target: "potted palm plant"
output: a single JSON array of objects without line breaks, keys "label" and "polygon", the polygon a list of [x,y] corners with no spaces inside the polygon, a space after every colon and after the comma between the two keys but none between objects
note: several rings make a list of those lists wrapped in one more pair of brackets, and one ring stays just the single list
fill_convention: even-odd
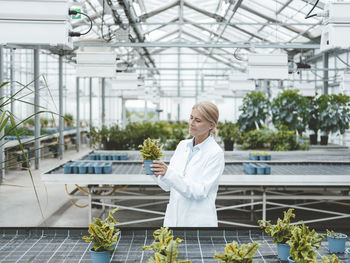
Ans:
[{"label": "potted palm plant", "polygon": [[235,241],[232,242],[225,247],[225,252],[224,254],[220,254],[216,253],[214,256],[215,261],[216,260],[220,260],[220,262],[231,263],[252,263],[254,254],[256,253],[260,245],[258,242],[249,243],[247,244],[242,244],[240,247],[239,244]]},{"label": "potted palm plant", "polygon": [[114,249],[113,247],[117,243],[120,232],[120,230],[114,227],[119,223],[115,220],[113,214],[120,208],[117,208],[112,211],[110,211],[108,216],[104,221],[99,218],[94,218],[94,222],[89,224],[88,233],[89,231],[90,236],[83,236],[82,238],[87,242],[92,242],[92,248],[90,249],[92,261],[94,263],[106,263],[110,262],[111,253]]},{"label": "potted palm plant", "polygon": [[317,253],[314,251],[321,246],[321,242],[325,235],[317,233],[314,229],[310,231],[309,227],[304,224],[296,226],[292,230],[292,235],[286,243],[290,245],[290,255],[288,258],[289,263],[302,263],[317,262]]},{"label": "potted palm plant", "polygon": [[238,129],[237,125],[232,122],[225,121],[224,123],[219,123],[217,126],[217,127],[219,131],[219,135],[221,138],[224,144],[224,147],[225,151],[232,151],[234,147],[234,143],[236,138],[237,138],[239,130]]},{"label": "potted palm plant", "polygon": [[332,229],[332,231],[327,230],[327,236],[329,252],[332,253],[344,253],[345,249],[345,245],[347,237],[347,235],[342,233],[335,233]]},{"label": "potted palm plant", "polygon": [[153,263],[159,262],[179,263],[191,263],[191,260],[178,260],[178,244],[182,242],[183,240],[179,238],[174,239],[174,237],[168,227],[162,227],[154,231],[153,236],[155,240],[151,245],[142,247],[142,250],[155,250],[155,254],[150,258],[149,258],[148,262]]},{"label": "potted palm plant", "polygon": [[140,151],[142,155],[142,157],[144,161],[144,165],[146,170],[146,174],[149,175],[154,175],[153,171],[151,171],[150,165],[152,164],[154,160],[159,160],[163,155],[162,151],[163,145],[159,146],[158,144],[160,140],[152,140],[148,138],[144,140],[143,145],[139,145]]},{"label": "potted palm plant", "polygon": [[288,209],[288,212],[284,211],[284,217],[282,220],[279,218],[277,219],[277,223],[273,225],[270,221],[260,220],[258,222],[260,227],[264,229],[266,233],[270,235],[273,239],[273,242],[277,244],[277,246],[278,258],[283,261],[286,261],[289,256],[290,251],[290,247],[287,243],[287,241],[291,238],[292,234],[292,231],[295,226],[291,225],[291,218],[295,218],[295,214],[293,212],[294,209]]}]

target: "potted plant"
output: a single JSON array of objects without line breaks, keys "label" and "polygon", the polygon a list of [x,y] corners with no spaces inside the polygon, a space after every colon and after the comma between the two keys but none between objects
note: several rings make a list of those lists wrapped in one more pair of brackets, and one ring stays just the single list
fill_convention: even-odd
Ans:
[{"label": "potted plant", "polygon": [[260,227],[264,229],[266,233],[270,235],[273,239],[273,242],[277,244],[277,246],[278,258],[283,261],[286,261],[289,256],[290,246],[286,243],[290,238],[292,235],[292,231],[295,226],[291,226],[291,218],[295,218],[295,214],[293,212],[294,209],[288,209],[288,212],[284,211],[284,217],[282,220],[279,218],[277,219],[277,223],[273,225],[270,221],[260,220],[258,222]]},{"label": "potted plant", "polygon": [[94,222],[89,224],[88,232],[90,233],[90,236],[84,236],[83,239],[87,242],[92,242],[92,248],[90,249],[92,261],[94,263],[102,263],[106,262],[106,263],[110,262],[111,253],[114,249],[113,247],[117,243],[120,232],[120,230],[114,227],[119,223],[115,220],[113,214],[120,208],[117,208],[112,211],[110,211],[108,216],[104,221],[99,218],[94,218]]},{"label": "potted plant", "polygon": [[220,136],[224,144],[224,150],[227,151],[232,151],[234,146],[235,139],[237,138],[239,132],[237,126],[232,122],[225,121],[224,123],[219,123],[217,126],[219,132],[219,136]]},{"label": "potted plant", "polygon": [[179,238],[174,239],[174,237],[168,227],[162,227],[154,231],[153,236],[155,240],[151,245],[142,247],[142,250],[155,250],[155,254],[147,261],[150,263],[169,263],[191,263],[191,260],[178,260],[178,246],[177,244],[182,242],[183,240]]},{"label": "potted plant", "polygon": [[331,254],[333,255],[326,257],[328,256],[322,256],[321,260],[323,260],[320,262],[325,263],[341,263],[341,262],[337,257],[335,254]]},{"label": "potted plant", "polygon": [[294,131],[298,131],[299,135],[302,135],[306,128],[308,121],[308,101],[306,97],[301,95],[298,90],[285,90],[281,93],[273,100],[271,108],[272,114],[272,119],[273,123],[276,128],[283,126],[288,127],[288,130]]},{"label": "potted plant", "polygon": [[68,127],[73,126],[73,116],[72,114],[68,114],[68,113],[64,115],[64,118],[63,116],[66,125],[64,126]]},{"label": "potted plant", "polygon": [[319,114],[319,105],[318,105],[316,97],[312,96],[314,97],[308,97],[309,101],[308,108],[307,107],[308,113],[308,128],[314,133],[309,135],[311,145],[317,145],[318,131],[320,127]]},{"label": "potted plant", "polygon": [[252,263],[253,261],[252,259],[254,255],[257,251],[260,245],[258,242],[249,243],[247,244],[242,244],[240,247],[236,241],[232,241],[232,243],[228,244],[225,248],[225,254],[220,254],[216,253],[214,256],[215,261],[216,260],[220,260],[220,262],[233,263]]},{"label": "potted plant", "polygon": [[314,229],[310,230],[308,226],[304,224],[296,226],[292,229],[292,234],[290,238],[286,243],[290,245],[290,257],[287,258],[290,263],[304,263],[317,262],[317,254],[314,249],[318,249],[321,245],[321,242],[325,235],[317,233]]},{"label": "potted plant", "polygon": [[238,109],[242,111],[237,122],[239,126],[241,131],[250,131],[262,127],[264,122],[270,114],[270,103],[263,92],[258,92],[252,91],[244,97],[242,106]]},{"label": "potted plant", "polygon": [[150,166],[153,162],[155,160],[159,160],[163,155],[162,151],[163,145],[159,146],[158,144],[160,139],[156,140],[151,140],[150,138],[146,138],[148,139],[144,140],[143,145],[139,145],[140,151],[142,155],[142,157],[144,161],[144,165],[146,170],[146,174],[149,175],[154,175],[154,174],[151,170]]},{"label": "potted plant", "polygon": [[328,137],[330,133],[335,133],[340,132],[340,134],[344,134],[347,129],[349,129],[350,115],[350,97],[342,94],[337,95],[334,94],[330,95],[321,95],[317,101],[319,105],[319,109],[320,129],[322,131],[321,140],[321,145],[328,145]]},{"label": "potted plant", "polygon": [[327,236],[329,252],[332,253],[344,253],[345,251],[345,245],[347,237],[347,235],[342,233],[336,233],[332,230],[333,231],[329,231],[327,228]]}]

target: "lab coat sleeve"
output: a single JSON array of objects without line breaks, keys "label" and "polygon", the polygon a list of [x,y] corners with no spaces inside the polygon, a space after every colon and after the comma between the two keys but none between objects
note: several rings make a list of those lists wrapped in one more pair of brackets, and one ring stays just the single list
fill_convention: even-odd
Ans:
[{"label": "lab coat sleeve", "polygon": [[166,173],[160,180],[176,190],[178,192],[186,198],[192,199],[199,200],[203,199],[207,197],[211,188],[216,184],[218,184],[219,178],[222,174],[224,169],[225,164],[224,159],[224,152],[218,152],[217,154],[208,160],[207,164],[203,166],[201,170],[196,171],[201,177],[195,176],[184,176],[175,169],[173,167],[169,167]]},{"label": "lab coat sleeve", "polygon": [[[165,191],[167,192],[171,190],[171,188],[168,184],[168,183],[163,180],[162,179],[163,176],[159,176],[157,177],[154,175],[152,175],[153,180]],[[179,145],[178,146],[175,151],[171,159],[170,160],[168,168],[172,166],[172,161],[173,161],[176,154],[178,153]]]}]

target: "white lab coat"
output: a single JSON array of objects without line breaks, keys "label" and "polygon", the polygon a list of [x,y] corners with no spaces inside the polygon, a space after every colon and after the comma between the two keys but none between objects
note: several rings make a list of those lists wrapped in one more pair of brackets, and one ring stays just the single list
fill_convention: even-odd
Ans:
[{"label": "white lab coat", "polygon": [[154,177],[155,180],[162,189],[166,191],[170,191],[170,199],[167,207],[163,225],[170,227],[216,227],[218,226],[215,202],[219,183],[219,179],[223,172],[225,163],[224,160],[224,153],[211,135],[205,143],[198,144],[199,150],[192,158],[184,171],[187,160],[190,150],[188,143],[192,143],[192,139],[181,141],[177,147],[174,154],[171,159],[166,174],[163,176]]}]

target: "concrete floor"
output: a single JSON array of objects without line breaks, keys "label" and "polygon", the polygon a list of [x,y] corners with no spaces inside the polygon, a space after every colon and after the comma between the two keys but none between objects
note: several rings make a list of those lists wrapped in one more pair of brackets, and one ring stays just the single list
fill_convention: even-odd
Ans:
[{"label": "concrete floor", "polygon": [[[33,167],[31,170],[33,177],[35,186],[39,197],[44,217],[42,217],[36,197],[31,179],[28,171],[24,170],[7,170],[3,182],[0,186],[0,227],[32,227],[37,226],[60,227],[84,227],[88,226],[88,212],[87,208],[77,208],[71,204],[65,190],[64,185],[47,184],[43,184],[40,179],[41,174],[68,161],[77,159],[91,151],[89,147],[83,145],[79,152],[72,150],[65,151],[63,160],[49,158],[40,160],[40,169],[36,170]],[[32,167],[35,166],[32,160]],[[70,190],[73,187],[69,186]]]}]

